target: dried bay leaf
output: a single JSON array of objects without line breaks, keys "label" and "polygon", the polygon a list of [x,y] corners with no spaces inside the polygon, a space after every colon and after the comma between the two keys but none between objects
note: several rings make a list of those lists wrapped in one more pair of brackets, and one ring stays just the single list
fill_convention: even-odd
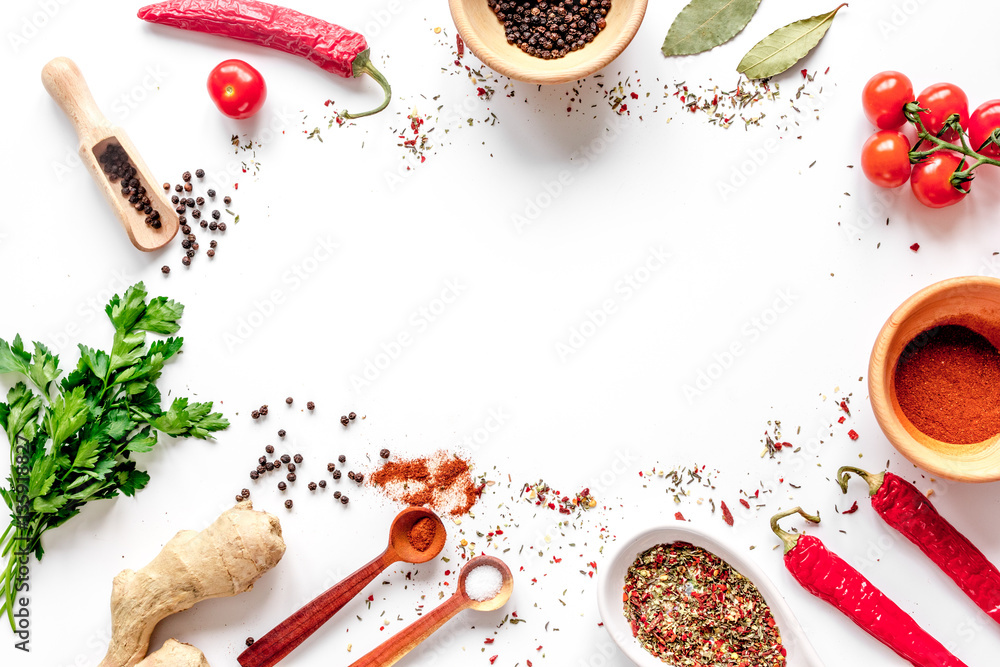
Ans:
[{"label": "dried bay leaf", "polygon": [[761,79],[776,75],[787,70],[804,57],[816,46],[826,33],[839,10],[848,5],[844,3],[828,13],[815,16],[789,24],[773,32],[758,43],[746,54],[737,67],[737,71],[751,79]]},{"label": "dried bay leaf", "polygon": [[744,28],[756,12],[761,0],[692,0],[678,15],[671,26],[661,49],[665,56],[690,55],[707,51],[730,40]]}]

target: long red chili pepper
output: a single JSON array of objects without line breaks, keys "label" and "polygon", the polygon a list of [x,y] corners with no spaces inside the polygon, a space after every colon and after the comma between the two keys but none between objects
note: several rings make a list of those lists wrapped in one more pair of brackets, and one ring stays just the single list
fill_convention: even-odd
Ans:
[{"label": "long red chili pepper", "polygon": [[364,37],[358,33],[293,10],[254,0],[169,0],[146,6],[138,10],[138,17],[148,22],[242,40],[306,58],[326,71],[348,78],[368,74],[378,82],[384,91],[385,97],[381,105],[373,110],[357,114],[343,114],[347,118],[356,118],[374,114],[386,108],[391,98],[391,89],[387,80],[371,63],[370,52]]},{"label": "long red chili pepper", "polygon": [[819,517],[809,515],[798,507],[779,513],[771,518],[771,528],[784,544],[784,559],[786,567],[796,580],[809,592],[837,608],[860,627],[916,667],[968,667],[919,626],[912,618],[861,574],[838,556],[827,549],[820,540],[810,535],[793,535],[779,528],[777,521],[793,514],[799,514],[813,523],[819,523]]},{"label": "long red chili pepper", "polygon": [[846,466],[839,469],[837,478],[843,492],[847,492],[850,472],[857,474],[868,484],[872,506],[885,522],[894,528],[917,546],[936,564],[982,609],[994,620],[1000,623],[1000,570],[989,561],[980,550],[938,513],[930,501],[910,483],[889,472],[873,475],[856,467]]}]

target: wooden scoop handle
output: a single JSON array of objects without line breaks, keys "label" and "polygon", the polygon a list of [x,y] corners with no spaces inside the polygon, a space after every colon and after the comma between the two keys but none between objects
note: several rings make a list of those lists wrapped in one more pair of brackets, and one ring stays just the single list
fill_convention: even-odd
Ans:
[{"label": "wooden scoop handle", "polygon": [[349,667],[387,667],[394,664],[407,654],[458,613],[471,605],[472,601],[461,593],[455,593],[442,604],[396,634],[354,663]]},{"label": "wooden scoop handle", "polygon": [[110,123],[99,109],[81,72],[73,61],[65,57],[57,57],[46,64],[42,71],[43,86],[71,120],[82,143],[89,148],[109,134]]},{"label": "wooden scoop handle", "polygon": [[308,603],[251,645],[237,658],[241,667],[271,667],[284,658],[316,631],[390,565],[399,559],[391,548]]}]

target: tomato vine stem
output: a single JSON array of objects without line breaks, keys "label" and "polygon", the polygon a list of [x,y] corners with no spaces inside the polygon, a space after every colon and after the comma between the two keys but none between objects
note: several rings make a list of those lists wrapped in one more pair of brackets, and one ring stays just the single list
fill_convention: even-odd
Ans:
[{"label": "tomato vine stem", "polygon": [[[946,120],[940,131],[936,134],[931,133],[924,124],[919,114],[928,111],[919,106],[918,102],[914,101],[904,105],[903,112],[908,121],[914,125],[919,138],[909,153],[911,164],[918,164],[934,153],[943,150],[952,151],[965,156],[960,164],[961,169],[953,173],[950,180],[953,187],[967,195],[970,189],[966,186],[975,176],[973,172],[983,164],[987,164],[1000,167],[1000,161],[986,156],[968,146],[966,130],[961,127],[959,114],[953,113]],[[978,148],[979,152],[992,143],[1000,146],[1000,133],[994,132],[989,139]],[[949,130],[953,130],[957,133],[960,143],[949,142],[941,137]],[[923,142],[934,144],[929,150],[919,150]]]}]

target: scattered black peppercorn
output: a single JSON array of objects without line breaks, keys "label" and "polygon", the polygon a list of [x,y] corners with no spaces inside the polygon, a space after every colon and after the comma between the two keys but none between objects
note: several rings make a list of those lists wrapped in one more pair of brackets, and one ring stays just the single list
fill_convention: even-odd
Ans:
[{"label": "scattered black peppercorn", "polygon": [[217,247],[217,241],[215,240],[211,240],[210,243],[210,247],[214,249],[215,248]]},{"label": "scattered black peppercorn", "polygon": [[199,196],[196,198],[196,202],[198,206],[203,206],[205,202],[205,200],[203,196]]},{"label": "scattered black peppercorn", "polygon": [[315,491],[318,485],[314,482],[309,482],[307,486],[310,491]]},{"label": "scattered black peppercorn", "polygon": [[257,466],[257,472],[261,474],[262,474],[266,471],[266,467],[262,464]]},{"label": "scattered black peppercorn", "polygon": [[340,502],[344,505],[346,505],[350,502],[348,496],[344,495],[340,498]]},{"label": "scattered black peppercorn", "polygon": [[260,416],[260,414],[258,410],[253,410],[251,413],[251,417],[254,419],[258,419]]},{"label": "scattered black peppercorn", "polygon": [[238,494],[235,497],[236,502],[242,502],[244,499],[242,495]]},{"label": "scattered black peppercorn", "polygon": [[170,267],[166,265],[165,265],[161,267],[161,272],[164,274],[169,274],[170,272]]},{"label": "scattered black peppercorn", "polygon": [[348,418],[352,421],[354,421],[356,419],[357,415],[356,413],[352,411],[348,414]]},{"label": "scattered black peppercorn", "polygon": [[284,504],[287,509],[291,509],[293,506],[293,502],[291,499],[287,499]]},{"label": "scattered black peppercorn", "polygon": [[284,491],[286,490],[287,486],[285,482],[284,481],[280,481],[277,486],[279,490]]},{"label": "scattered black peppercorn", "polygon": [[293,402],[293,398],[290,396],[285,399],[286,404],[291,405]]},{"label": "scattered black peppercorn", "polygon": [[191,180],[192,175],[190,171],[185,171],[182,175],[182,180],[185,182],[190,182]]},{"label": "scattered black peppercorn", "polygon": [[296,463],[302,463],[303,459],[303,458],[301,454],[298,454],[294,455],[293,460]]},{"label": "scattered black peppercorn", "polygon": [[258,460],[259,464],[266,464],[267,462],[267,457],[265,456],[261,456]]},{"label": "scattered black peppercorn", "polygon": [[342,495],[343,494],[339,491],[335,491],[334,494],[333,493],[335,499],[340,499]]},{"label": "scattered black peppercorn", "polygon": [[208,221],[203,219],[204,220],[200,220],[199,224],[201,228],[207,228],[209,225]]},{"label": "scattered black peppercorn", "polygon": [[176,184],[174,187],[175,191],[178,192],[178,193],[183,191],[183,185],[181,184]]},{"label": "scattered black peppercorn", "polygon": [[342,477],[342,472],[339,470],[335,470],[332,472],[332,476],[334,480],[338,480]]},{"label": "scattered black peppercorn", "polygon": [[333,472],[336,468],[335,464],[331,462],[327,464],[327,469],[329,472]]},{"label": "scattered black peppercorn", "polygon": [[218,224],[218,230],[222,232],[226,232],[227,226],[225,222],[221,222],[219,223]]},{"label": "scattered black peppercorn", "polygon": [[342,454],[338,456],[338,461],[341,463],[345,463],[346,461],[346,456]]},{"label": "scattered black peppercorn", "polygon": [[250,497],[250,493],[249,489],[245,488],[241,490],[241,494],[243,498],[248,498]]},{"label": "scattered black peppercorn", "polygon": [[220,219],[221,215],[220,211],[218,210],[212,210],[211,215],[213,219],[218,220]]},{"label": "scattered black peppercorn", "polygon": [[230,205],[232,200],[230,196],[225,196],[223,200],[225,205]]},{"label": "scattered black peppercorn", "polygon": [[265,404],[260,407],[260,412],[263,416],[268,414],[268,405]]},{"label": "scattered black peppercorn", "polygon": [[255,480],[259,478],[259,473],[255,470],[254,470],[250,472],[250,479]]},{"label": "scattered black peppercorn", "polygon": [[196,219],[200,219],[201,217],[201,213],[199,209],[193,209],[191,212],[191,216]]},{"label": "scattered black peppercorn", "polygon": [[204,169],[196,169],[195,174],[198,178],[202,178],[206,175]]},{"label": "scattered black peppercorn", "polygon": [[273,464],[275,469],[280,469],[283,465],[280,459],[276,459],[272,462]]},{"label": "scattered black peppercorn", "polygon": [[384,448],[380,450],[380,457],[383,459],[388,459],[390,456],[390,450],[386,448]]},{"label": "scattered black peppercorn", "polygon": [[245,642],[248,647],[252,645],[254,642],[255,641],[253,637],[247,637],[246,642]]},{"label": "scattered black peppercorn", "polygon": [[181,228],[181,232],[186,235],[191,233],[191,227],[187,225],[182,225]]},{"label": "scattered black peppercorn", "polygon": [[327,484],[326,480],[320,480],[318,484],[320,488],[326,488]]},{"label": "scattered black peppercorn", "polygon": [[[306,405],[307,409],[311,411],[315,409],[315,403],[312,401],[308,401]],[[221,229],[221,225],[220,223],[220,227]]]},{"label": "scattered black peppercorn", "polygon": [[283,463],[288,463],[291,461],[291,457],[287,454],[283,454],[280,458]]},{"label": "scattered black peppercorn", "polygon": [[[283,438],[286,435],[286,431],[284,429],[280,429],[278,432],[278,436]],[[214,240],[213,243],[215,243]]]},{"label": "scattered black peppercorn", "polygon": [[266,462],[268,463],[264,464],[266,469],[268,472],[273,471],[275,467],[274,463],[270,462]]},{"label": "scattered black peppercorn", "polygon": [[364,479],[364,477],[363,473],[356,473],[354,482],[355,481],[359,484],[363,483]]},{"label": "scattered black peppercorn", "polygon": [[189,258],[193,258],[196,254],[194,249],[191,249],[187,250],[186,255]]},{"label": "scattered black peppercorn", "polygon": [[274,452],[274,449],[273,445],[268,445],[265,447],[265,451],[270,454]]},{"label": "scattered black peppercorn", "polygon": [[187,256],[183,256],[181,260],[183,265],[186,266],[190,266],[191,262],[191,258]]},{"label": "scattered black peppercorn", "polygon": [[356,477],[355,473],[353,471],[349,471],[348,474],[348,478],[353,481]]},{"label": "scattered black peppercorn", "polygon": [[164,182],[162,185],[162,186],[165,191],[169,191],[171,186],[170,185],[168,182]]},{"label": "scattered black peppercorn", "polygon": [[210,198],[214,198],[216,195],[216,193],[214,189],[209,189],[208,188],[207,193]]},{"label": "scattered black peppercorn", "polygon": [[291,472],[294,472],[296,469],[296,464],[291,462],[286,464],[286,468]]},{"label": "scattered black peppercorn", "polygon": [[202,219],[201,223],[203,227],[207,225],[208,228],[213,231],[217,230],[219,225],[216,222],[212,221],[211,223],[207,223],[207,221],[203,220]]},{"label": "scattered black peppercorn", "polygon": [[174,194],[171,198],[171,203],[176,204],[174,205],[179,204],[180,200],[179,196],[175,195]]},{"label": "scattered black peppercorn", "polygon": [[295,482],[297,478],[295,473],[294,472],[290,472],[286,475],[286,479],[290,482]]},{"label": "scattered black peppercorn", "polygon": [[349,418],[345,415],[340,418],[340,422],[344,427],[348,426],[349,422]]},{"label": "scattered black peppercorn", "polygon": [[185,200],[186,205],[190,208],[192,208],[196,206],[196,200],[190,197]]},{"label": "scattered black peppercorn", "polygon": [[185,192],[190,192],[194,189],[191,183],[185,183],[183,188]]},{"label": "scattered black peppercorn", "polygon": [[216,254],[214,249],[209,249],[206,254],[207,254],[207,256],[211,258],[215,256],[215,254]]}]

